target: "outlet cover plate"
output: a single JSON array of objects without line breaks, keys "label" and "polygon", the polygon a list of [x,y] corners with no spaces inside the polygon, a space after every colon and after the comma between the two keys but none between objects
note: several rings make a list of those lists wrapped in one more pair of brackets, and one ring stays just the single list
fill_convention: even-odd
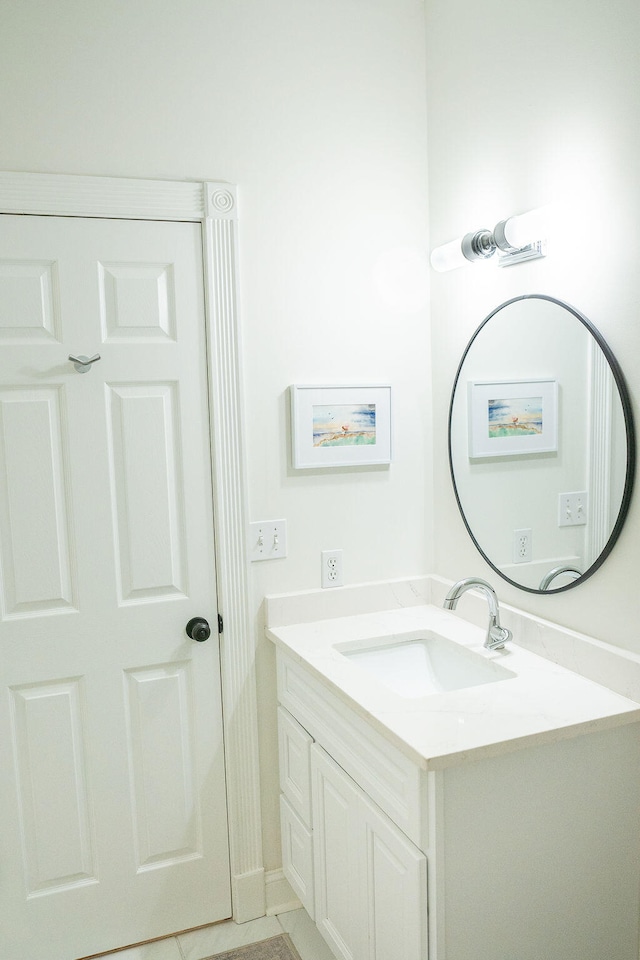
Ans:
[{"label": "outlet cover plate", "polygon": [[339,549],[321,551],[321,584],[322,588],[338,587],[343,585],[342,550]]},{"label": "outlet cover plate", "polygon": [[520,563],[531,562],[532,558],[532,528],[517,529],[513,531],[513,563]]}]

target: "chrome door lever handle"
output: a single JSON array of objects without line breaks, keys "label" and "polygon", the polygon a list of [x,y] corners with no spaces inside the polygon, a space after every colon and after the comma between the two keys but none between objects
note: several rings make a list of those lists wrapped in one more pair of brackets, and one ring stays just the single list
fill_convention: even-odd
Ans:
[{"label": "chrome door lever handle", "polygon": [[93,363],[101,359],[100,354],[95,354],[93,357],[89,358],[84,355],[74,356],[76,355],[69,355],[68,359],[74,362],[74,366],[77,372],[82,373],[86,373],[90,368]]}]

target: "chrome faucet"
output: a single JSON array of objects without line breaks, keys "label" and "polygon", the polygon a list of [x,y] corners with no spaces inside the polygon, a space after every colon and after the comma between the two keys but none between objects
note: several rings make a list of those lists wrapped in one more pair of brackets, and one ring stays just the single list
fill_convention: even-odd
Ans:
[{"label": "chrome faucet", "polygon": [[471,577],[458,581],[451,589],[444,600],[443,607],[450,610],[455,610],[459,599],[468,590],[475,589],[484,594],[488,602],[490,618],[484,645],[488,650],[502,649],[505,643],[513,637],[510,630],[500,625],[498,600],[494,588],[487,582],[478,578]]}]

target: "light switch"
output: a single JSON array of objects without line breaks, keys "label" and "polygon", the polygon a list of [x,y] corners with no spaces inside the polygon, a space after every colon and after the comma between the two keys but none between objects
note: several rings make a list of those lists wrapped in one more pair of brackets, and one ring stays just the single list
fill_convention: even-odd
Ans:
[{"label": "light switch", "polygon": [[587,524],[588,494],[586,490],[577,492],[563,493],[559,495],[558,508],[558,526],[581,525]]},{"label": "light switch", "polygon": [[249,553],[251,561],[271,560],[287,557],[287,530],[286,519],[267,521],[258,521],[249,523]]}]

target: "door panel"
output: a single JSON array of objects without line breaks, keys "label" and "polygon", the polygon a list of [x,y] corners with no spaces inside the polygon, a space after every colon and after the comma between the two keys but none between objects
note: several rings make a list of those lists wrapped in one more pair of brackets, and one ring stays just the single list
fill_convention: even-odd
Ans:
[{"label": "door panel", "polygon": [[61,387],[34,386],[28,389],[0,389],[0,515],[2,534],[0,549],[2,561],[2,618],[18,618],[73,607],[70,514],[65,485]]},{"label": "door panel", "polygon": [[[0,794],[0,955],[16,960],[69,960],[221,919],[231,914],[218,637],[196,644],[185,635],[185,623],[197,614],[217,623],[200,228],[197,224],[2,216],[0,222],[0,771],[5,788]],[[68,355],[101,356],[86,372],[78,373]]]},{"label": "door panel", "polygon": [[182,484],[184,472],[179,444],[178,417],[178,385],[174,383],[157,384],[107,385],[107,399],[109,434],[109,453],[118,548],[116,557],[120,603],[128,603],[186,593],[186,547],[183,503],[185,496]]},{"label": "door panel", "polygon": [[33,342],[46,343],[53,339],[59,341],[59,313],[56,309],[58,287],[55,261],[40,261],[0,259],[0,343]]},{"label": "door panel", "polygon": [[92,835],[89,800],[86,777],[85,734],[83,727],[83,698],[80,678],[66,680],[12,689],[12,739],[17,762],[19,809],[24,849],[26,898],[96,881],[95,843]]},{"label": "door panel", "polygon": [[191,661],[127,671],[127,718],[130,773],[133,791],[133,805],[136,813],[135,844],[138,871],[148,869],[155,864],[202,856],[202,807],[196,789],[194,737],[192,666]]},{"label": "door panel", "polygon": [[176,339],[176,303],[173,265],[169,263],[108,263],[100,262],[98,267],[101,319],[104,343],[128,340],[138,341],[142,338],[159,342]]}]

